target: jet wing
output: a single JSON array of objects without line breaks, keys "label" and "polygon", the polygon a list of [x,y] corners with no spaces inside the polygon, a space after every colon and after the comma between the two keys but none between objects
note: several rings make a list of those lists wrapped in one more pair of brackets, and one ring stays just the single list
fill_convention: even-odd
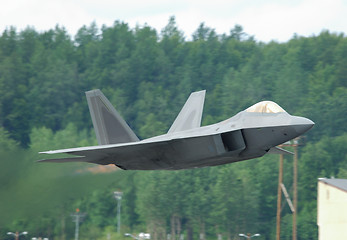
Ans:
[{"label": "jet wing", "polygon": [[53,162],[57,163],[72,162],[86,162],[99,164],[103,165],[112,164],[122,167],[122,164],[129,164],[129,162],[138,161],[144,161],[144,159],[153,159],[158,153],[158,149],[162,148],[163,152],[163,146],[167,145],[167,141],[161,141],[159,142],[137,142],[122,144],[103,145],[99,146],[85,147],[56,150],[52,151],[40,152],[40,154],[69,154],[77,156],[75,157],[61,158],[47,159],[39,160],[39,162]]},{"label": "jet wing", "polygon": [[225,148],[222,141],[220,134],[195,137],[168,139],[149,141],[144,141],[128,143],[87,147],[75,148],[43,152],[43,154],[59,154],[63,153],[68,154],[75,155],[75,157],[49,159],[39,160],[42,162],[56,162],[60,163],[67,162],[86,162],[104,165],[110,164],[114,164],[122,169],[141,170],[170,169],[181,169],[186,168],[192,164],[192,162],[206,158],[217,156],[225,152]]}]

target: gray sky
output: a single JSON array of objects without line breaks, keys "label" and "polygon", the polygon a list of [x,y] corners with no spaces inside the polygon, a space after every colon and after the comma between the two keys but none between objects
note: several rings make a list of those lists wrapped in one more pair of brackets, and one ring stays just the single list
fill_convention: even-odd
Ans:
[{"label": "gray sky", "polygon": [[102,25],[111,26],[116,19],[129,24],[132,29],[137,24],[141,26],[146,23],[159,31],[168,23],[169,16],[175,16],[178,27],[184,32],[187,40],[198,27],[201,22],[205,22],[206,26],[215,29],[218,34],[227,33],[237,24],[241,25],[246,33],[254,36],[256,40],[266,42],[273,40],[283,42],[288,40],[296,33],[301,36],[317,35],[324,29],[334,32],[347,33],[347,0],[208,0],[127,0],[12,0],[6,1],[2,0],[0,11],[0,29],[1,33],[10,26],[14,26],[19,30],[23,30],[27,25],[32,26],[38,31],[53,29],[56,24],[65,27],[72,36],[84,25],[89,26],[92,21],[96,22],[99,28]]}]

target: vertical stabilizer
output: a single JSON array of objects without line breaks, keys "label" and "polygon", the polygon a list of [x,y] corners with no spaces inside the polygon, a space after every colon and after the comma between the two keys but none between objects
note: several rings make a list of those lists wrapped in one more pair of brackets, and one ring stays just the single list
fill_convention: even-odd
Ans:
[{"label": "vertical stabilizer", "polygon": [[94,128],[99,145],[122,143],[139,141],[138,137],[135,134],[131,129],[100,90],[99,89],[86,92],[86,95],[91,116]]},{"label": "vertical stabilizer", "polygon": [[202,90],[204,91],[195,92],[191,93],[191,94],[173,123],[168,132],[169,133],[177,132],[199,127],[201,126],[201,121],[203,109],[206,90]]}]

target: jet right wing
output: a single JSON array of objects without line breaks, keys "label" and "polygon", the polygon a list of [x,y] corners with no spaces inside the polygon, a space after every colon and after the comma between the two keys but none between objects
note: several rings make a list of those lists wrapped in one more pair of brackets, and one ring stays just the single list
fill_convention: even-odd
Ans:
[{"label": "jet right wing", "polygon": [[206,90],[201,90],[203,91],[195,92],[191,93],[191,94],[173,123],[168,132],[169,133],[184,131],[189,129],[201,127],[201,121],[203,109]]}]

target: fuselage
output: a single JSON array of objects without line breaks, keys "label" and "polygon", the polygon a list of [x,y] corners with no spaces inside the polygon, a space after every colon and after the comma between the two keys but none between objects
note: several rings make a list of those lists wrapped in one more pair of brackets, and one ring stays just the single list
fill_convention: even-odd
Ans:
[{"label": "fuselage", "polygon": [[260,157],[267,153],[270,149],[302,134],[310,129],[314,124],[311,120],[302,117],[292,116],[283,110],[278,112],[252,112],[247,109],[224,121],[211,125],[180,132],[166,134],[144,140],[144,142],[163,141],[171,141],[170,148],[168,154],[160,155],[161,159],[162,169],[180,169],[219,165],[234,162]]}]

